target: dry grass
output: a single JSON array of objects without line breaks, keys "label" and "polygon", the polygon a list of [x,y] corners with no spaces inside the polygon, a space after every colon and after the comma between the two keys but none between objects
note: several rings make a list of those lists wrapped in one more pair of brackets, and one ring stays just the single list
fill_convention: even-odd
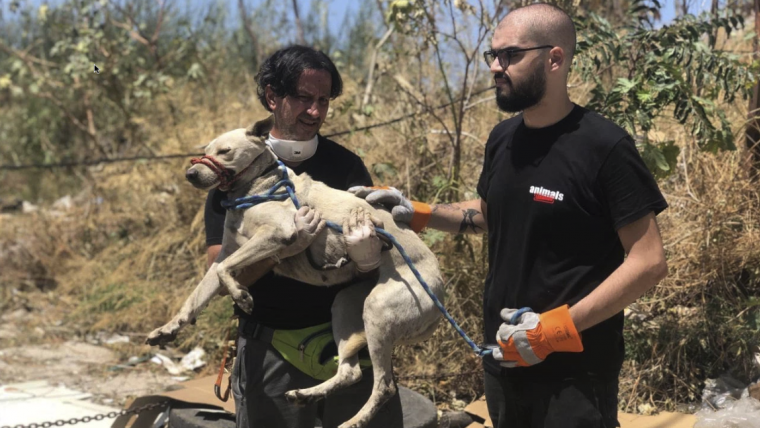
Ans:
[{"label": "dry grass", "polygon": [[[81,190],[76,193],[74,208],[59,215],[47,209],[28,215],[3,215],[0,219],[0,312],[24,306],[61,321],[74,333],[83,334],[100,330],[145,334],[169,319],[205,272],[205,249],[202,214],[205,195],[184,182],[185,160],[107,165],[76,173]],[[740,165],[741,152],[712,155],[697,152],[692,142],[670,120],[662,120],[656,133],[675,139],[682,150],[678,168],[661,186],[671,207],[659,217],[670,267],[670,276],[638,304],[647,320],[627,323],[628,356],[621,386],[621,407],[634,412],[641,402],[672,410],[677,403],[698,400],[704,379],[728,369],[744,381],[755,374],[748,357],[758,342],[758,311],[760,251],[758,246],[760,195]],[[172,104],[183,107],[172,115],[164,102],[156,103],[155,110],[135,120],[149,138],[147,148],[158,153],[194,152],[221,132],[246,125],[265,114],[255,98],[251,77],[244,73],[199,87],[188,87],[171,93]],[[434,202],[449,188],[440,183],[447,174],[451,150],[439,124],[428,115],[369,132],[336,139],[362,156],[377,183],[393,185],[415,198]],[[445,404],[456,398],[467,401],[483,393],[481,374],[438,380],[407,380],[404,376],[470,372],[481,363],[444,320],[432,339],[418,345],[398,347],[394,364],[404,383]],[[482,285],[487,269],[485,239],[428,232],[423,236],[439,258],[447,282],[447,308],[476,342],[482,342]],[[464,138],[462,158],[462,183],[455,183],[464,199],[473,198],[481,166],[484,144],[493,125],[506,117],[487,101],[469,111],[463,129],[472,136]],[[342,102],[359,99],[363,86],[347,81],[344,96],[336,102],[323,134],[396,117],[411,111],[411,104],[392,86],[377,87],[376,112],[370,120],[339,111]],[[216,356],[232,311],[228,298],[216,298],[194,326],[186,329],[176,344],[184,351],[200,344]],[[61,176],[43,172],[46,194],[56,196],[68,193]],[[745,115],[742,106],[725,106],[739,136]],[[584,100],[589,88],[579,86],[573,89],[573,99]],[[378,163],[391,163],[395,173],[375,168]],[[148,352],[147,346],[133,352]],[[14,186],[24,185],[17,177]]]}]

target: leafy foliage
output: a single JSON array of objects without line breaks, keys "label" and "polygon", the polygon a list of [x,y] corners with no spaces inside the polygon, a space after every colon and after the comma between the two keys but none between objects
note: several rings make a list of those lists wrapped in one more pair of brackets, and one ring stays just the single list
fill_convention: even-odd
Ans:
[{"label": "leafy foliage", "polygon": [[652,16],[659,14],[660,4],[657,0],[638,0],[632,2],[628,15],[630,20],[620,27],[613,27],[605,18],[593,13],[577,18],[579,33],[577,69],[584,80],[594,84],[587,106],[611,119],[637,138],[643,157],[653,171],[659,175],[667,175],[672,169],[679,151],[672,141],[652,141],[650,132],[655,128],[655,120],[665,115],[672,115],[694,139],[701,149],[712,152],[735,149],[735,139],[725,113],[716,105],[720,101],[729,103],[749,97],[758,69],[757,64],[746,64],[737,54],[714,49],[716,35],[720,29],[728,35],[743,27],[743,17],[725,11],[723,16],[702,15],[698,18],[692,15],[686,15],[660,28],[654,28]]}]

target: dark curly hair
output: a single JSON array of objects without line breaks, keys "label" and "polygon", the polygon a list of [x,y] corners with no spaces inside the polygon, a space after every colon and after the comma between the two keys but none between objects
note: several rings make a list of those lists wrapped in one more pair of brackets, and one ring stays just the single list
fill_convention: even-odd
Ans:
[{"label": "dark curly hair", "polygon": [[330,99],[334,99],[341,95],[343,83],[339,72],[329,57],[320,51],[307,46],[293,45],[277,51],[264,61],[256,75],[258,99],[268,111],[272,111],[267,104],[265,96],[265,89],[269,85],[277,96],[282,97],[289,95],[295,95],[298,80],[304,70],[325,70],[331,75],[331,88]]}]

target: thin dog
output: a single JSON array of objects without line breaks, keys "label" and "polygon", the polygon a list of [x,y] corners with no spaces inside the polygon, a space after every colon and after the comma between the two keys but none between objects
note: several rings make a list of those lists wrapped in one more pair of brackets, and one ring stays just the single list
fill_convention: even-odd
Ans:
[{"label": "thin dog", "polygon": [[[366,345],[373,365],[374,383],[370,398],[358,413],[339,428],[363,428],[384,403],[397,392],[390,364],[394,345],[415,343],[430,338],[441,319],[438,310],[397,250],[382,252],[379,279],[348,287],[337,294],[333,308],[333,333],[338,346],[339,367],[335,376],[315,387],[287,392],[286,397],[294,403],[305,403],[320,399],[338,389],[356,383],[362,376],[357,354]],[[329,286],[348,282],[357,275],[353,261],[331,270],[322,270],[314,267],[331,265],[346,255],[343,234],[328,228],[318,231],[304,252],[299,247],[302,243],[293,220],[296,208],[290,198],[282,201],[268,201],[243,210],[232,210],[227,213],[221,253],[174,319],[148,336],[148,344],[162,344],[174,339],[181,328],[195,318],[223,285],[234,301],[246,312],[250,312],[254,303],[246,288],[236,280],[236,275],[243,269],[270,257],[281,258],[274,273],[317,286]],[[230,131],[213,140],[205,149],[206,157],[214,162],[194,164],[185,175],[195,187],[206,190],[222,185],[227,188],[229,200],[266,193],[283,177],[277,166],[277,157],[264,142],[273,125],[273,118],[269,117],[246,128]],[[436,257],[407,225],[396,224],[388,210],[375,207],[347,192],[333,189],[305,174],[297,175],[288,169],[288,176],[294,184],[296,197],[302,205],[311,207],[336,224],[344,224],[360,209],[395,237],[439,300],[443,301],[443,283]]]}]

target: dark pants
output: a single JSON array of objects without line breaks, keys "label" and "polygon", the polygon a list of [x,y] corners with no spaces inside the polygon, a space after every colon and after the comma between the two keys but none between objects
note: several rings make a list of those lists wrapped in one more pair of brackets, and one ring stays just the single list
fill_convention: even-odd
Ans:
[{"label": "dark pants", "polygon": [[[314,428],[316,419],[321,420],[323,428],[335,428],[355,415],[369,399],[373,384],[373,373],[371,368],[362,371],[363,377],[359,382],[336,392],[317,402],[303,406],[297,406],[288,402],[284,395],[288,390],[308,388],[320,384],[322,381],[311,378],[286,361],[271,344],[272,330],[264,328],[254,339],[241,331],[238,340],[238,351],[232,375],[232,391],[236,406],[236,428]],[[369,424],[369,428],[403,428],[403,419],[400,396],[396,393],[379,411]]]},{"label": "dark pants", "polygon": [[512,379],[505,376],[495,376],[485,371],[485,393],[489,414],[495,428],[609,428],[618,427],[617,409],[618,377],[599,378],[595,377],[586,377],[556,381],[536,381]]}]

